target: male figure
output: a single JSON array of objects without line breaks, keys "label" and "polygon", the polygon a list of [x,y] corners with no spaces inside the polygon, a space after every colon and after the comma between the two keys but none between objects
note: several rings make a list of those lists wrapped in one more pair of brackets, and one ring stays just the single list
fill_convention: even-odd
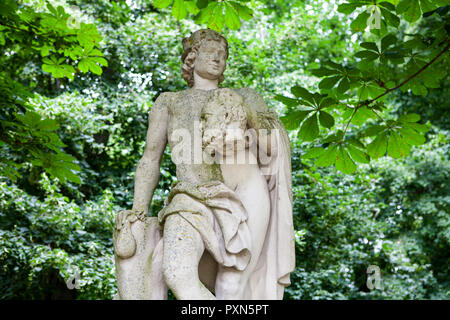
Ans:
[{"label": "male figure", "polygon": [[[173,152],[180,140],[179,131],[187,133],[181,137],[188,140],[193,148],[188,148],[191,161],[176,162],[178,183],[171,191],[166,206],[158,215],[158,220],[163,229],[162,248],[152,255],[152,261],[162,261],[161,271],[165,282],[178,299],[282,299],[284,287],[289,284],[289,274],[294,268],[294,244],[292,218],[292,204],[289,143],[283,127],[274,113],[269,112],[265,103],[257,93],[250,89],[240,89],[230,95],[233,100],[238,93],[242,97],[247,127],[261,133],[265,131],[268,137],[259,135],[258,148],[269,158],[269,162],[262,164],[258,156],[254,154],[252,163],[222,164],[203,161],[203,150],[195,147],[196,142],[202,145],[202,131],[195,125],[202,121],[202,115],[211,98],[219,91],[218,84],[222,81],[228,55],[228,43],[221,35],[214,31],[207,29],[198,31],[182,41],[184,49],[182,75],[191,88],[177,93],[163,93],[157,99],[149,115],[149,124],[145,152],[136,170],[134,203],[132,210],[120,212],[116,218],[117,234],[115,238],[116,255],[125,259],[134,255],[136,245],[132,238],[125,236],[124,227],[146,216],[152,195],[158,183],[161,157],[168,142]],[[261,175],[262,167],[269,168],[266,175]],[[271,138],[278,133],[275,143]]]}]

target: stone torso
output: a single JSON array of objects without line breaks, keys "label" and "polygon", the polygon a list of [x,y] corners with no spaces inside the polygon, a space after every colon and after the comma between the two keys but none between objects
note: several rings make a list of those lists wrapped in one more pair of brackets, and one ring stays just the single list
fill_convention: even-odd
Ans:
[{"label": "stone torso", "polygon": [[[202,110],[213,90],[210,91],[191,89],[175,93],[168,108],[169,115],[168,130],[168,140],[172,153],[181,139],[189,146],[182,151],[190,153],[189,157],[185,158],[188,161],[174,161],[176,165],[176,173],[179,181],[184,181],[195,184],[203,183],[215,180],[223,181],[220,165],[203,163],[202,154],[200,123]],[[173,161],[175,156],[172,154]]]},{"label": "stone torso", "polygon": [[[201,121],[202,113],[209,100],[216,90],[221,90],[221,88],[212,90],[189,89],[175,93],[168,93],[170,96],[170,101],[167,105],[169,115],[168,128],[168,141],[172,154],[172,160],[176,165],[177,180],[188,182],[194,184],[198,184],[218,180],[225,183],[220,164],[205,163],[203,160]],[[239,94],[250,107],[256,112],[266,112],[268,109],[262,97],[253,90],[248,88],[232,89],[235,93]],[[177,153],[182,149],[180,143],[181,139],[189,148],[182,150],[189,155],[184,154],[184,161],[175,158]]]}]

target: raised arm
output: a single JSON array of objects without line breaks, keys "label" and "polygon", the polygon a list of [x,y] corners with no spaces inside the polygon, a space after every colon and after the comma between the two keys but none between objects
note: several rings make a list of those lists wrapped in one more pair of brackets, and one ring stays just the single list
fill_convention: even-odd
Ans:
[{"label": "raised arm", "polygon": [[158,184],[160,173],[160,165],[162,156],[167,143],[168,111],[168,105],[170,102],[170,93],[163,93],[156,100],[149,114],[149,123],[146,140],[146,144],[144,154],[137,166],[135,178],[134,192],[133,211],[139,211],[148,214],[148,208],[152,198],[155,189]]}]

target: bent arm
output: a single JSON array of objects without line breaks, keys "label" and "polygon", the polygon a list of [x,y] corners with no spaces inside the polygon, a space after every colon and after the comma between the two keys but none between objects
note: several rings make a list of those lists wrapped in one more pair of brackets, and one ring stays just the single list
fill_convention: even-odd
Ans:
[{"label": "bent arm", "polygon": [[149,123],[146,140],[146,144],[144,154],[137,166],[135,178],[134,193],[133,210],[140,211],[144,211],[146,215],[155,189],[159,182],[160,170],[160,164],[167,142],[168,112],[167,108],[169,101],[168,93],[163,93],[158,97],[149,114]]}]

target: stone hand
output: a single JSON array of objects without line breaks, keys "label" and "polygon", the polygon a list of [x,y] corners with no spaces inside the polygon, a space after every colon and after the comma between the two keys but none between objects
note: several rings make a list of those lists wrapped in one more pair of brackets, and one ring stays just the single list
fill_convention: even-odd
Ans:
[{"label": "stone hand", "polygon": [[131,224],[139,219],[139,216],[143,214],[143,212],[136,210],[125,210],[120,212],[116,215],[115,222],[114,245],[116,255],[122,259],[126,259],[131,257],[135,254],[136,250],[136,242],[132,234],[131,229]]},{"label": "stone hand", "polygon": [[118,212],[115,218],[115,227],[117,231],[120,231],[126,224],[130,224],[134,222],[138,219],[138,216],[142,214],[140,211],[136,210],[125,210]]}]

